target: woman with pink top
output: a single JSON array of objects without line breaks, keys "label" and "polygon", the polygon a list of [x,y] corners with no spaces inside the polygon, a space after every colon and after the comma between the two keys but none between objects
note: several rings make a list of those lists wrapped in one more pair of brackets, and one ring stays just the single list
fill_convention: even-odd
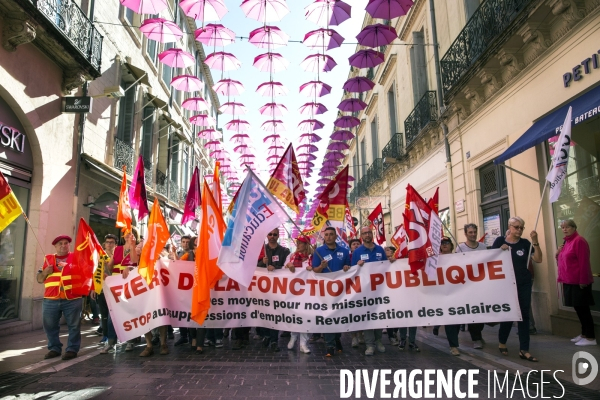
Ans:
[{"label": "woman with pink top", "polygon": [[556,255],[558,266],[558,276],[557,281],[563,284],[564,302],[565,306],[574,308],[582,326],[581,334],[570,340],[578,346],[589,346],[597,344],[595,337],[593,318],[589,307],[595,304],[592,294],[591,285],[593,281],[590,259],[590,250],[587,241],[577,233],[577,226],[571,218],[561,223],[561,228],[564,235],[564,244],[558,248]]}]

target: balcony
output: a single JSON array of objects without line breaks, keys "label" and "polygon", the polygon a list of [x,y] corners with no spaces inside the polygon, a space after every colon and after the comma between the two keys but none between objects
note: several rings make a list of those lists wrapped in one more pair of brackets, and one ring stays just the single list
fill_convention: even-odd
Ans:
[{"label": "balcony", "polygon": [[497,39],[507,34],[507,30],[532,0],[485,0],[473,15],[440,61],[444,92],[446,96],[457,91],[460,83],[476,63],[484,61],[482,56],[493,46]]},{"label": "balcony", "polygon": [[166,198],[167,196],[167,179],[165,173],[157,169],[156,174],[156,187],[155,191],[159,194]]},{"label": "balcony", "polygon": [[370,187],[383,178],[383,158],[376,158],[373,162],[369,167],[366,174],[367,182],[366,180],[367,187]]},{"label": "balcony", "polygon": [[169,195],[168,197],[170,201],[174,203],[179,204],[180,194],[180,190],[176,182],[170,179],[169,180]]},{"label": "balcony", "polygon": [[181,207],[184,207],[186,202],[187,194],[188,196],[188,192],[187,190],[182,188],[180,191],[179,203]]},{"label": "balcony", "polygon": [[356,198],[357,190],[355,187],[348,195],[348,202],[351,207],[355,204]]},{"label": "balcony", "polygon": [[147,189],[149,190],[153,188],[154,187],[153,182],[153,169],[154,169],[152,164],[149,160],[145,159],[144,160],[144,170],[145,184]]},{"label": "balcony", "polygon": [[438,112],[437,100],[435,91],[427,91],[417,104],[405,121],[406,146],[410,145],[424,128],[431,122],[437,120]]},{"label": "balcony", "polygon": [[396,133],[386,145],[382,151],[382,157],[384,160],[383,167],[384,171],[386,170],[393,164],[402,158],[405,153],[404,150],[403,136],[402,133]]},{"label": "balcony", "polygon": [[134,171],[134,167],[133,163],[134,157],[134,149],[130,145],[119,139],[115,138],[114,159],[114,167],[120,170],[126,165],[127,173],[128,175],[132,175]]}]

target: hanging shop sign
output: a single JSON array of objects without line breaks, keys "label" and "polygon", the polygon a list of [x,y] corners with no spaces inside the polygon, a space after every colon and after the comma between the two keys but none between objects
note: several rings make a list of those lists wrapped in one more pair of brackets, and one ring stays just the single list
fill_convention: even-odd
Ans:
[{"label": "hanging shop sign", "polygon": [[76,97],[63,97],[61,103],[61,111],[64,113],[87,113],[91,112],[92,108],[93,99],[89,96],[80,96]]}]

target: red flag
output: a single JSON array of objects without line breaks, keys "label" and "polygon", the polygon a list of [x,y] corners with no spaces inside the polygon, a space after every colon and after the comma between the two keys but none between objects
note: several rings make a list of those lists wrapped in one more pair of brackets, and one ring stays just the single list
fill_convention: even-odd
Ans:
[{"label": "red flag", "polygon": [[137,210],[139,214],[138,218],[141,220],[149,214],[149,210],[147,200],[147,194],[145,184],[145,169],[143,159],[144,158],[140,155],[137,162],[129,192],[129,196],[131,209]]},{"label": "red flag", "polygon": [[429,227],[430,217],[432,210],[429,206],[410,184],[407,187],[405,219],[405,226],[407,229],[407,235],[409,239],[408,250],[408,254],[409,264],[413,273],[420,269],[424,268],[428,257],[435,254],[433,247],[429,238]]},{"label": "red flag", "polygon": [[123,166],[123,175],[120,192],[117,215],[116,222],[116,227],[120,228],[125,234],[131,231],[132,218],[128,192],[127,187],[126,167]]},{"label": "red flag", "polygon": [[390,239],[392,243],[396,250],[394,255],[396,259],[406,258],[408,255],[408,240],[406,231],[404,227],[404,224],[400,224],[394,234]]},{"label": "red flag", "polygon": [[350,208],[348,202],[346,202],[345,215],[345,227],[346,233],[348,240],[353,239],[357,237],[357,233],[351,213]]},{"label": "red flag", "polygon": [[71,274],[72,290],[74,295],[82,296],[86,296],[91,292],[94,270],[98,266],[98,262],[101,256],[105,255],[105,251],[99,242],[95,234],[82,217],[79,222],[75,244],[75,249],[73,253],[73,262],[71,270]]},{"label": "red flag", "polygon": [[485,243],[485,238],[487,235],[487,233],[483,233],[485,234],[478,240],[478,242]]},{"label": "red flag", "polygon": [[181,224],[184,225],[189,221],[193,221],[196,217],[196,209],[201,206],[200,184],[198,167],[196,166],[194,170],[188,191],[186,198],[185,204],[184,211]]},{"label": "red flag", "polygon": [[300,172],[291,142],[278,163],[271,177],[266,186],[272,194],[297,213],[299,213],[299,206],[306,196]]},{"label": "red flag", "polygon": [[332,226],[342,228],[345,215],[345,208],[347,201],[348,177],[349,166],[344,167],[336,176],[325,188],[318,198],[319,204],[312,219],[312,225],[313,229],[319,232],[328,219]]},{"label": "red flag", "polygon": [[379,245],[383,244],[386,240],[385,231],[385,224],[382,209],[381,203],[379,203],[372,213],[368,216],[368,220],[371,221],[371,226],[375,228],[376,234],[376,240]]},{"label": "red flag", "polygon": [[433,196],[429,199],[427,203],[432,210],[436,213],[440,212],[439,211],[439,187],[437,187],[435,192]]}]

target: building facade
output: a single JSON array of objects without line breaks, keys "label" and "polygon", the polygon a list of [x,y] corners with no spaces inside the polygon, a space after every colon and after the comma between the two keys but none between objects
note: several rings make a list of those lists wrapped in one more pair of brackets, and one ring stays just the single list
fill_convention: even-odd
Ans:
[{"label": "building facade", "polygon": [[[35,282],[35,274],[45,254],[53,252],[52,239],[61,234],[74,235],[80,217],[89,222],[100,240],[108,233],[118,233],[114,226],[122,172],[125,165],[129,182],[139,155],[144,159],[146,184],[150,202],[159,201],[174,233],[193,233],[179,224],[193,168],[198,165],[201,176],[212,173],[213,164],[197,134],[203,127],[191,125],[189,118],[195,113],[182,107],[184,100],[191,97],[203,97],[208,105],[205,112],[217,118],[219,104],[209,69],[203,62],[205,55],[201,44],[194,40],[195,22],[178,11],[173,0],[160,17],[176,22],[185,33],[179,42],[162,44],[145,38],[138,29],[143,19],[158,16],[139,15],[123,7],[118,0],[96,1],[35,1],[1,0],[0,5],[2,36],[0,55],[0,118],[3,150],[0,154],[0,168],[9,181],[31,223],[30,229],[21,217],[0,234],[0,335],[40,328],[43,287]],[[182,48],[195,56],[196,64],[185,69],[172,68],[159,61],[158,54],[171,47]],[[171,87],[171,78],[184,74],[196,76],[204,83],[202,92],[182,92]],[[93,99],[89,113],[71,113],[60,111],[66,97],[87,95]],[[134,221],[143,236],[146,221]]]}]

